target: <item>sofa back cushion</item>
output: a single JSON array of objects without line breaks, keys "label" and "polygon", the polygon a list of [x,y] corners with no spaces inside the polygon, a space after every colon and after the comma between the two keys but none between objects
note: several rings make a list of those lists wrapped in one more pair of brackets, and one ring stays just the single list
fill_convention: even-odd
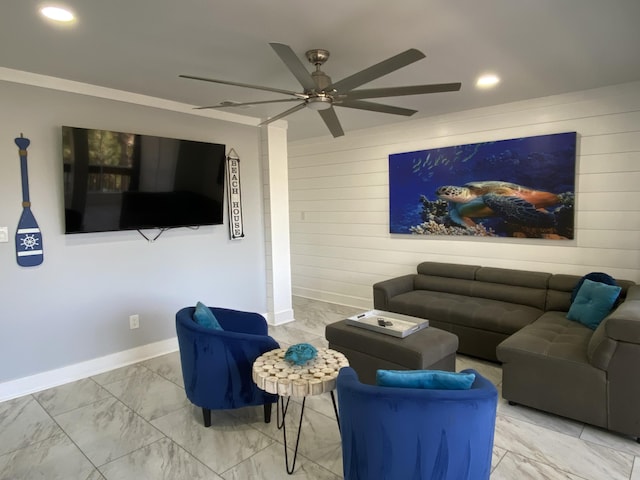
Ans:
[{"label": "sofa back cushion", "polygon": [[547,284],[550,274],[541,272],[535,272],[519,270],[435,262],[421,262],[417,268],[418,273],[414,280],[414,289],[419,290],[427,290],[494,300],[529,306],[543,310],[545,306]]},{"label": "sofa back cushion", "polygon": [[472,287],[475,282],[471,280],[441,276],[418,274],[414,279],[414,289],[419,290],[427,290],[468,296],[472,296]]},{"label": "sofa back cushion", "polygon": [[547,284],[550,274],[538,272],[488,267],[482,267],[476,271],[476,280],[471,287],[471,296],[496,300],[529,306],[543,310],[545,305]]},{"label": "sofa back cushion", "polygon": [[477,281],[472,284],[471,296],[475,297],[501,301],[519,305],[529,306],[544,311],[546,295],[546,289],[540,289],[503,284],[482,282]]},{"label": "sofa back cushion", "polygon": [[490,267],[481,267],[476,273],[475,279],[479,281],[518,286],[540,289],[547,289],[548,283],[551,274],[543,272],[510,269]]},{"label": "sofa back cushion", "polygon": [[[573,290],[582,277],[582,276],[562,274],[553,274],[549,280],[549,288],[547,293],[547,297],[545,311],[562,311],[567,312],[571,305],[571,298]],[[618,301],[618,305],[626,296],[627,290],[636,283],[626,280],[620,280],[616,279],[617,284],[622,288]]]},{"label": "sofa back cushion", "polygon": [[553,274],[549,280],[549,289],[547,293],[547,297],[545,309],[547,311],[560,311],[567,312],[571,305],[571,297],[573,289],[580,279],[581,276],[561,274]]},{"label": "sofa back cushion", "polygon": [[479,266],[436,262],[423,262],[417,265],[417,274],[414,280],[414,288],[417,290],[425,290],[471,296],[471,289],[475,276],[475,272],[480,268]]},{"label": "sofa back cushion", "polygon": [[423,262],[417,265],[417,270],[418,274],[463,279],[470,280],[474,280],[475,278],[476,271],[481,268],[480,266],[435,262]]},{"label": "sofa back cushion", "polygon": [[637,284],[634,281],[616,279],[617,284],[622,288],[622,290],[618,299],[617,305],[618,305],[626,298],[629,288]]}]

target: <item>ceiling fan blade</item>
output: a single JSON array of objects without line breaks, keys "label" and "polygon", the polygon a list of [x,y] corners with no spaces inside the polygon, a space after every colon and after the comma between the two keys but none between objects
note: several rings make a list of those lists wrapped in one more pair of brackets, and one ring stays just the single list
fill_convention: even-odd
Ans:
[{"label": "ceiling fan blade", "polygon": [[420,85],[410,86],[382,88],[357,90],[351,91],[345,94],[348,99],[360,99],[377,98],[397,96],[413,95],[437,93],[459,91],[461,87],[461,83],[447,83],[443,84]]},{"label": "ceiling fan blade", "polygon": [[334,138],[339,137],[344,135],[344,132],[342,128],[338,118],[333,107],[325,110],[319,110],[318,112]]},{"label": "ceiling fan blade", "polygon": [[304,99],[280,99],[278,100],[260,101],[240,103],[232,102],[223,102],[217,105],[195,107],[195,109],[213,109],[233,107],[251,106],[255,105],[286,102],[300,101]]},{"label": "ceiling fan blade", "polygon": [[352,75],[329,86],[325,91],[335,90],[339,93],[345,93],[359,86],[372,81],[387,74],[413,63],[425,57],[423,53],[416,49],[410,49]]},{"label": "ceiling fan blade", "polygon": [[236,86],[255,89],[272,92],[296,96],[302,98],[306,98],[306,95],[301,93],[292,91],[262,86],[241,83],[223,80],[187,75],[179,75],[179,77],[184,78],[203,81],[214,83]]},{"label": "ceiling fan blade", "polygon": [[289,69],[306,91],[311,91],[317,88],[313,78],[305,66],[300,60],[292,49],[288,45],[277,43],[270,43],[270,45]]},{"label": "ceiling fan blade", "polygon": [[271,117],[264,121],[259,124],[259,126],[266,125],[293,113],[306,107],[306,103],[302,103],[300,104],[295,106],[273,117]]},{"label": "ceiling fan blade", "polygon": [[344,101],[334,103],[337,106],[351,108],[398,115],[410,116],[418,112],[415,110],[369,102],[357,100],[342,100]]}]

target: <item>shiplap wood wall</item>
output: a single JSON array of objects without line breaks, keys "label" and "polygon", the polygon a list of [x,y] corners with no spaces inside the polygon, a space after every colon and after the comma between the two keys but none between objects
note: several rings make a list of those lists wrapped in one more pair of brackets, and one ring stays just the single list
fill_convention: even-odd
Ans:
[{"label": "shiplap wood wall", "polygon": [[[604,271],[616,277],[640,282],[640,82],[631,83],[403,122],[387,127],[348,132],[346,136],[336,139],[325,137],[289,143],[289,173],[292,292],[296,295],[365,308],[372,307],[372,283],[414,271],[418,262],[429,260],[582,275],[594,271]],[[575,240],[512,239],[395,235],[389,233],[388,202],[388,154],[567,131],[577,131],[576,231]]]}]

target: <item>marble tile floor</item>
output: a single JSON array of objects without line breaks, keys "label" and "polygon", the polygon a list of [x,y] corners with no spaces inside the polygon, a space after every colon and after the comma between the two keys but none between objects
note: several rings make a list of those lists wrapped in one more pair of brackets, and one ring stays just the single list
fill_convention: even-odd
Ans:
[{"label": "marble tile floor", "polygon": [[[0,403],[0,480],[76,480],[201,480],[278,480],[286,478],[281,431],[277,430],[274,417],[269,425],[263,423],[261,407],[212,413],[212,428],[203,428],[200,410],[189,403],[184,394],[178,352],[169,354],[41,392]],[[498,408],[491,480],[640,480],[640,445],[632,439],[524,407],[511,406],[501,399]],[[329,394],[307,399],[298,459],[292,479],[336,480],[342,478],[340,439]],[[357,309],[296,297],[294,303],[296,322],[271,329],[271,334],[284,346],[308,341],[318,347],[327,345],[324,335],[325,325],[356,313]],[[457,370],[475,368],[501,388],[501,371],[498,365],[458,355]],[[300,404],[292,401],[287,419],[289,432],[295,432]]]}]

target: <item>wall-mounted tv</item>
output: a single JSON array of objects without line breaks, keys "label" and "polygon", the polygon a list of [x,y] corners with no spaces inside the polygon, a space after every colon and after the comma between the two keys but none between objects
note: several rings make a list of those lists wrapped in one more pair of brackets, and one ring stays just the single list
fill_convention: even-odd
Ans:
[{"label": "wall-mounted tv", "polygon": [[65,234],[80,233],[208,225],[223,224],[225,164],[225,145],[220,144],[94,129],[62,126],[65,218]]}]

